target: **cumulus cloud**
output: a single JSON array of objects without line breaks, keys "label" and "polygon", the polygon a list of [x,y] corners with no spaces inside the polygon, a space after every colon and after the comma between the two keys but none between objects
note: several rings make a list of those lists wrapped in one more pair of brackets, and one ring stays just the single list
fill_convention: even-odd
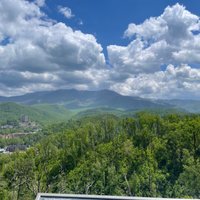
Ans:
[{"label": "cumulus cloud", "polygon": [[64,15],[67,19],[69,19],[75,16],[73,15],[71,9],[68,7],[66,7],[58,6],[58,9],[60,13]]},{"label": "cumulus cloud", "polygon": [[136,76],[131,76],[124,81],[120,82],[116,82],[109,88],[116,91],[120,91],[120,93],[124,95],[139,96],[147,98],[187,98],[185,97],[191,98],[191,94],[195,99],[200,97],[199,91],[200,87],[200,69],[195,69],[187,65],[183,65],[176,67],[172,65],[168,65],[165,71],[160,71],[153,73],[142,73]]},{"label": "cumulus cloud", "polygon": [[45,0],[35,0],[35,2],[39,7],[43,7],[45,4]]},{"label": "cumulus cloud", "polygon": [[131,40],[127,46],[123,46],[111,45],[107,47],[110,64],[112,65],[113,69],[110,75],[110,79],[113,81],[109,88],[122,94],[152,98],[185,98],[188,96],[191,98],[200,98],[199,90],[200,88],[200,60],[199,56],[200,50],[200,26],[199,17],[190,12],[183,6],[179,4],[175,4],[174,6],[168,6],[160,16],[147,19],[143,23],[138,25],[133,23],[129,24],[128,28],[123,35]]},{"label": "cumulus cloud", "polygon": [[49,18],[40,8],[46,4],[44,0],[27,1],[23,0],[0,0],[0,95],[6,96],[23,94],[29,92],[70,88],[93,90],[104,88],[108,88],[125,95],[137,96],[155,98],[184,98],[188,95],[191,97],[200,98],[199,92],[200,88],[200,57],[200,28],[199,17],[186,10],[184,6],[178,4],[166,8],[161,16],[150,18],[138,25],[131,23],[123,35],[130,39],[130,43],[126,46],[111,45],[107,47],[109,68],[106,64],[102,46],[97,41],[94,35],[84,33],[79,30],[75,30],[63,23],[55,21]]},{"label": "cumulus cloud", "polygon": [[[98,71],[98,73],[105,69],[105,58],[102,52],[102,46],[98,44],[95,37],[90,34],[85,34],[80,31],[75,31],[70,27],[63,23],[54,21],[50,19],[41,11],[40,6],[44,5],[45,1],[38,1],[31,2],[23,0],[1,0],[0,5],[0,84],[1,95],[5,95],[20,94],[33,91],[49,89],[65,88],[72,87],[76,88],[81,85],[87,85],[87,88],[92,87],[94,82],[97,86],[95,76],[88,78],[82,79],[82,82],[79,81],[81,73],[86,75],[90,71]],[[75,81],[69,81],[73,77]]]},{"label": "cumulus cloud", "polygon": [[[192,35],[191,31],[200,29],[199,28],[199,17],[191,13],[185,9],[185,7],[179,4],[177,4],[171,7],[169,5],[164,11],[164,12],[161,16],[157,17],[152,17],[148,19],[143,23],[139,25],[133,24],[135,23],[129,24],[128,28],[125,32],[125,36],[126,36],[130,37],[135,35],[138,37],[146,39],[150,39],[155,41],[164,39],[168,41],[173,43],[180,39],[184,38],[188,38],[192,37]],[[175,41],[175,37],[177,37],[176,39]]]},{"label": "cumulus cloud", "polygon": [[124,32],[125,37],[133,38],[133,39],[128,46],[120,46],[112,45],[108,46],[108,53],[110,61],[113,67],[123,72],[127,70],[134,73],[150,73],[155,72],[160,70],[160,66],[164,65],[173,64],[177,65],[180,63],[192,64],[200,61],[198,56],[200,49],[200,38],[199,34],[200,28],[199,17],[186,10],[184,6],[177,4],[171,7],[169,5],[164,11],[162,15],[158,17],[152,17],[146,20],[141,24],[137,25],[133,23],[129,24],[128,29]]}]

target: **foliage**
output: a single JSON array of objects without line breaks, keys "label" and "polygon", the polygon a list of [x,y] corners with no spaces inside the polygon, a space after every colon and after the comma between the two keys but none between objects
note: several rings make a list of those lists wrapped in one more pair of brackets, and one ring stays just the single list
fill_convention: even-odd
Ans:
[{"label": "foliage", "polygon": [[5,124],[9,121],[15,122],[19,121],[20,117],[23,115],[27,115],[32,121],[36,121],[40,124],[46,124],[58,121],[65,121],[72,117],[72,112],[68,110],[63,106],[59,105],[44,105],[46,104],[40,105],[41,104],[31,106],[13,103],[12,102],[8,102],[6,103],[0,103],[0,125]]},{"label": "foliage", "polygon": [[76,193],[85,194],[121,195],[134,196],[165,197],[185,197],[200,198],[200,116],[196,115],[187,115],[169,114],[162,116],[143,112],[135,115],[135,117],[117,117],[113,115],[88,116],[76,121],[71,120],[66,123],[61,123],[52,125],[46,128],[41,132],[41,136],[36,137],[32,143],[33,146],[24,152],[17,152],[10,155],[0,154],[0,199],[25,199],[29,200],[34,198],[38,192]]}]

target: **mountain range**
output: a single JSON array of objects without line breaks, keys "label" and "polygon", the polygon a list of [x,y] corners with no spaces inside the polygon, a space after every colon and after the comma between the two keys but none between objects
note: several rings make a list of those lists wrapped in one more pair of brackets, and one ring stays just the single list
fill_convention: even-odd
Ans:
[{"label": "mountain range", "polygon": [[5,97],[0,97],[0,102],[12,102],[30,105],[39,104],[58,104],[65,105],[66,108],[71,109],[84,108],[89,107],[87,108],[104,107],[122,109],[133,109],[137,110],[149,108],[172,107],[171,105],[166,102],[162,101],[154,101],[138,97],[124,96],[117,93],[113,91],[108,90],[92,91],[81,91],[73,89],[68,90],[60,90],[52,91],[38,92],[26,94],[21,96]]},{"label": "mountain range", "polygon": [[200,101],[194,100],[155,100],[137,97],[125,96],[109,90],[91,91],[81,91],[73,89],[64,90],[48,91],[31,93],[19,96],[6,97],[0,96],[0,118],[5,119],[13,118],[18,118],[22,114],[27,114],[31,115],[33,119],[44,121],[66,120],[72,117],[77,116],[82,116],[89,115],[111,113],[117,115],[130,115],[136,112],[141,111],[146,111],[167,113],[172,112],[179,112],[200,113]]}]

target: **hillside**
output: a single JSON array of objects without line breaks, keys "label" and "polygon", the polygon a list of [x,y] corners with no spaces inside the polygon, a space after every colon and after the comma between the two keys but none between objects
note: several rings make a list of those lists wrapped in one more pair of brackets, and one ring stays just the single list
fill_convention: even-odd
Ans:
[{"label": "hillside", "polygon": [[20,116],[23,115],[28,115],[31,120],[38,122],[43,124],[44,123],[68,120],[72,115],[72,112],[71,112],[64,107],[63,106],[55,105],[43,105],[31,106],[18,104],[11,102],[8,102],[4,103],[0,103],[0,124],[5,123],[8,121],[6,120],[12,121],[14,120],[15,121],[19,120]]}]

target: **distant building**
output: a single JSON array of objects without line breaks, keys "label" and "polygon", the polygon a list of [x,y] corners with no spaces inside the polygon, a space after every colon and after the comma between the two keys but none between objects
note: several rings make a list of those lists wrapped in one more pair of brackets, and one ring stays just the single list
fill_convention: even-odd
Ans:
[{"label": "distant building", "polygon": [[26,115],[22,115],[20,119],[21,122],[25,123],[29,122],[29,117]]},{"label": "distant building", "polygon": [[12,129],[13,127],[13,125],[11,125],[5,124],[7,125],[3,125],[2,124],[1,129]]},{"label": "distant building", "polygon": [[18,144],[20,145],[9,145],[6,149],[7,152],[14,152],[18,150],[23,151],[24,151],[28,148],[26,147],[28,146],[24,145]]},{"label": "distant building", "polygon": [[16,126],[18,125],[17,120],[7,120],[7,124],[6,122],[7,125]]}]

